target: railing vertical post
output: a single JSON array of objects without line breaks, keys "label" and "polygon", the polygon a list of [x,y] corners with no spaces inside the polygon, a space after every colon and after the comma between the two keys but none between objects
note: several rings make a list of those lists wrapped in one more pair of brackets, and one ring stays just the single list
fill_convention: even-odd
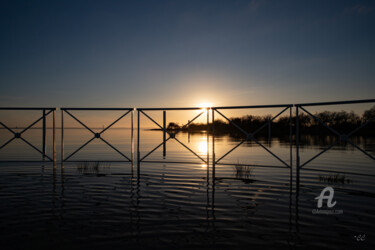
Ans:
[{"label": "railing vertical post", "polygon": [[137,180],[139,183],[140,177],[140,112],[137,108]]},{"label": "railing vertical post", "polygon": [[133,124],[134,108],[131,112],[131,155],[132,165],[134,162],[134,138],[133,133],[134,135],[133,128]]},{"label": "railing vertical post", "polygon": [[166,155],[166,141],[165,143],[166,139],[166,112],[164,109],[163,114],[163,159],[165,159]]},{"label": "railing vertical post", "polygon": [[289,107],[289,130],[289,134],[290,152],[290,183],[289,181],[290,186],[289,205],[289,231],[292,232],[292,208],[293,200],[292,202],[293,192],[293,163],[292,150],[293,152],[292,137],[293,133],[292,128],[292,115],[293,105]]},{"label": "railing vertical post", "polygon": [[296,106],[296,145],[297,153],[296,151],[297,161],[297,168],[299,168],[300,159],[299,158],[299,142],[300,138],[299,123],[299,108],[300,107]]},{"label": "railing vertical post", "polygon": [[292,135],[293,137],[292,122],[292,105],[290,108],[290,112],[289,127],[289,131],[290,135],[289,133],[290,150],[290,166],[292,169],[293,163],[293,158],[292,154],[293,150],[293,142]]},{"label": "railing vertical post", "polygon": [[43,139],[42,137],[43,142],[42,146],[43,148],[42,147],[43,155],[43,160],[45,159],[46,151],[46,115],[45,117],[46,113],[46,111],[47,110],[43,109],[43,121],[42,119],[43,123],[42,135]]},{"label": "railing vertical post", "polygon": [[56,118],[55,117],[56,110],[53,110],[53,129],[52,127],[53,131],[53,157],[54,169],[56,166],[56,137],[55,122]]},{"label": "railing vertical post", "polygon": [[211,109],[207,108],[207,130],[206,134],[207,138],[207,170],[209,167],[209,110]]},{"label": "railing vertical post", "polygon": [[299,187],[300,164],[299,147],[300,134],[299,127],[299,106],[296,106],[296,162],[296,184],[298,189]]},{"label": "railing vertical post", "polygon": [[141,111],[137,110],[137,160],[139,163],[140,159],[140,112]]},{"label": "railing vertical post", "polygon": [[271,118],[269,118],[268,121],[268,143],[270,147],[271,141]]},{"label": "railing vertical post", "polygon": [[64,110],[61,110],[61,162],[63,168],[64,158]]},{"label": "railing vertical post", "polygon": [[295,211],[296,215],[295,217],[296,231],[299,232],[299,228],[298,224],[299,218],[299,199],[300,179],[300,166],[299,147],[299,139],[300,135],[299,128],[299,106],[296,106],[296,127],[295,131],[296,135],[296,192]]},{"label": "railing vertical post", "polygon": [[212,182],[211,180],[212,186],[212,208],[211,206],[212,214],[213,218],[215,218],[214,212],[215,202],[215,124],[214,126],[215,122],[214,114],[215,110],[216,109],[212,108]]},{"label": "railing vertical post", "polygon": [[212,110],[212,169],[213,173],[212,176],[214,182],[215,172],[215,122],[214,113],[215,109],[213,107]]},{"label": "railing vertical post", "polygon": [[289,134],[290,152],[290,202],[289,206],[290,220],[290,229],[292,226],[292,202],[293,184],[293,154],[292,156],[293,148],[293,143],[292,138],[293,134],[292,125],[292,116],[293,106],[290,106],[289,111],[290,115],[289,120]]},{"label": "railing vertical post", "polygon": [[190,120],[188,120],[188,127],[187,125],[188,133],[188,143],[190,143]]}]

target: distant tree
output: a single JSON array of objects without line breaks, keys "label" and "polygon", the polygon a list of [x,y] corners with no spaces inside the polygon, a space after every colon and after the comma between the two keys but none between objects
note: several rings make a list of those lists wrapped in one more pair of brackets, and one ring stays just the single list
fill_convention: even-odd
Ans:
[{"label": "distant tree", "polygon": [[352,111],[349,113],[345,111],[336,112],[325,111],[318,113],[314,115],[329,126],[352,125],[358,124],[360,121],[360,117]]},{"label": "distant tree", "polygon": [[351,111],[348,115],[348,117],[347,122],[353,124],[358,124],[362,121],[361,120],[360,116],[354,113],[354,111]]},{"label": "distant tree", "polygon": [[375,104],[371,109],[364,111],[364,112],[363,116],[362,116],[365,121],[372,119],[374,119],[375,117]]},{"label": "distant tree", "polygon": [[300,113],[299,116],[299,122],[300,126],[305,127],[310,127],[312,125],[312,121],[313,119],[309,115],[302,113]]},{"label": "distant tree", "polygon": [[216,125],[214,126],[220,127],[224,127],[228,125],[228,122],[226,122],[222,120],[215,120],[214,124]]},{"label": "distant tree", "polygon": [[269,114],[267,114],[262,117],[263,119],[262,118],[263,122],[267,122],[273,118],[273,116]]},{"label": "distant tree", "polygon": [[329,126],[331,123],[333,119],[333,115],[334,116],[332,112],[328,111],[323,111],[325,112],[316,113],[315,116],[321,120],[321,121],[325,123]]},{"label": "distant tree", "polygon": [[277,118],[276,124],[283,126],[289,126],[290,122],[290,117],[288,116],[281,116],[281,118],[280,116],[278,120]]}]

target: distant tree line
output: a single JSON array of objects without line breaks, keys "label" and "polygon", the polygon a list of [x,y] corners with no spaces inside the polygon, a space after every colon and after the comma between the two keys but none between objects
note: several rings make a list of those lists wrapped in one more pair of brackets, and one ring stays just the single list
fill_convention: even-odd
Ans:
[{"label": "distant tree line", "polygon": [[[342,134],[347,134],[368,121],[371,121],[366,126],[356,132],[355,135],[375,136],[375,106],[370,109],[365,111],[361,116],[353,112],[341,111],[337,112],[325,111],[314,114],[318,119],[337,131]],[[271,126],[270,131],[268,125],[258,132],[257,135],[263,137],[268,136],[269,131],[271,132],[272,136],[289,136],[290,126],[290,121],[292,124],[292,132],[295,133],[296,121],[295,116],[293,116],[291,122],[289,116],[280,116],[271,122]],[[301,134],[320,135],[334,135],[329,129],[325,127],[316,119],[305,113],[299,113],[299,125]],[[258,116],[254,115],[246,115],[248,116],[230,118],[231,121],[247,132],[253,132],[272,119],[271,115]],[[227,121],[221,120],[215,120],[215,135],[228,134],[237,137],[242,136],[242,132]],[[207,123],[193,123],[188,126],[190,127],[183,127],[176,123],[172,122],[168,124],[167,130],[172,131],[181,130],[186,132],[188,131],[193,133],[207,130]],[[212,123],[209,124],[209,129],[212,130]]]}]

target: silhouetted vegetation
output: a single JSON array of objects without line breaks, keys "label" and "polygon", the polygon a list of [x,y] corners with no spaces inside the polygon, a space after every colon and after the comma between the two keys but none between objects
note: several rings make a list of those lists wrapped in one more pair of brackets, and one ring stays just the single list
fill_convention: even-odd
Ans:
[{"label": "silhouetted vegetation", "polygon": [[[322,125],[319,121],[320,120],[326,124],[331,128],[337,131],[341,134],[349,134],[364,123],[369,122],[367,125],[354,133],[356,135],[375,136],[375,106],[370,109],[365,111],[361,116],[353,112],[341,111],[337,112],[325,111],[319,113],[315,113],[316,119],[307,114],[301,112],[299,115],[299,125],[301,134],[314,135],[334,135],[329,129]],[[252,115],[246,115],[248,116],[230,118],[231,121],[245,131],[253,133],[267,123],[267,125],[257,132],[256,137],[267,137],[270,132],[272,136],[285,137],[289,137],[290,123],[292,124],[292,133],[295,134],[296,120],[294,115],[291,121],[289,116],[281,116],[271,121],[272,117],[271,115],[258,116]],[[242,137],[245,135],[234,126],[227,121],[221,120],[215,120],[214,126],[215,130],[215,134],[219,135],[228,134],[233,137]],[[182,128],[179,124],[170,122],[168,125],[167,130],[172,132],[179,130],[193,132],[207,131],[207,123],[193,123],[186,127]],[[212,123],[209,124],[209,129],[212,130]]]},{"label": "silhouetted vegetation", "polygon": [[109,170],[110,166],[110,164],[109,163],[95,162],[83,162],[77,165],[77,171],[82,174],[93,174],[100,175],[107,170]]},{"label": "silhouetted vegetation", "polygon": [[235,170],[236,178],[241,179],[248,179],[252,176],[253,168],[254,167],[247,165],[237,164],[233,166],[234,172]]},{"label": "silhouetted vegetation", "polygon": [[348,179],[345,175],[337,174],[333,175],[327,176],[319,176],[319,180],[320,182],[324,182],[332,184],[336,183],[339,184],[347,184],[352,183],[352,180]]}]

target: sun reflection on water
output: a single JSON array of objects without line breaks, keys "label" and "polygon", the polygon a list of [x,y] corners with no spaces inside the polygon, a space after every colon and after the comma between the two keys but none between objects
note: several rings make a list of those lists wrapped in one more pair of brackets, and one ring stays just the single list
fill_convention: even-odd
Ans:
[{"label": "sun reflection on water", "polygon": [[208,144],[207,139],[206,137],[202,137],[200,141],[197,143],[198,149],[200,154],[206,155],[208,152]]}]

